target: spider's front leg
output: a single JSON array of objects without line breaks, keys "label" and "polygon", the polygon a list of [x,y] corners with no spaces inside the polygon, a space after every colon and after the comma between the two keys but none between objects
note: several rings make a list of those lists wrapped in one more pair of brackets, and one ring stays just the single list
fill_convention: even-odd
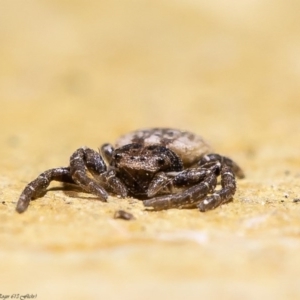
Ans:
[{"label": "spider's front leg", "polygon": [[[73,180],[82,188],[86,191],[95,195],[99,197],[100,199],[105,201],[108,197],[108,193],[106,192],[105,187],[109,188],[113,192],[124,197],[127,195],[127,191],[123,183],[117,178],[113,169],[107,170],[107,168],[104,161],[99,153],[89,148],[83,147],[76,150],[73,154],[70,159],[70,172]],[[95,180],[87,175],[87,170],[91,173],[96,180]],[[103,188],[100,184],[104,186]]]},{"label": "spider's front leg", "polygon": [[216,163],[210,164],[200,167],[188,169],[178,173],[172,180],[172,185],[176,187],[180,187],[191,186],[182,192],[157,197],[143,201],[143,204],[147,207],[153,207],[154,210],[159,210],[173,208],[177,207],[181,208],[196,207],[197,203],[206,196],[206,195],[214,190],[217,183],[217,177],[219,170],[220,165]]},{"label": "spider's front leg", "polygon": [[158,194],[162,194],[164,192],[172,192],[174,188],[178,188],[183,187],[194,185],[198,183],[204,179],[211,170],[212,166],[215,171],[221,166],[215,162],[209,162],[205,164],[198,167],[190,168],[182,171],[176,172],[160,172],[156,174],[150,183],[148,189],[147,193],[148,199]]},{"label": "spider's front leg", "polygon": [[58,181],[68,183],[75,183],[72,178],[70,172],[70,168],[66,167],[62,167],[58,168],[50,169],[41,174],[34,180],[27,185],[21,194],[17,203],[16,211],[20,213],[24,212],[28,207],[31,200],[35,198],[40,194],[44,192],[49,185],[51,181]]}]

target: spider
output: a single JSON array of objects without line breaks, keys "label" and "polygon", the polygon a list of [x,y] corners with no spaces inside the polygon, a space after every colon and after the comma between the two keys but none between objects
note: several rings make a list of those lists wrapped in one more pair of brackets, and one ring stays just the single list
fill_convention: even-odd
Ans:
[{"label": "spider", "polygon": [[[145,207],[150,207],[154,210],[160,210],[172,208],[198,208],[203,212],[217,207],[231,200],[236,190],[235,175],[240,178],[244,177],[243,172],[239,166],[229,158],[213,153],[210,147],[201,137],[190,132],[167,128],[154,128],[135,131],[121,137],[117,140],[114,147],[110,144],[104,144],[98,152],[86,147],[79,148],[70,156],[70,163],[68,167],[60,167],[47,170],[27,185],[20,196],[16,208],[17,212],[22,213],[27,209],[30,201],[42,194],[53,180],[78,185],[85,191],[97,196],[101,201],[106,201],[109,194],[117,195],[123,198],[132,197],[142,200]],[[221,180],[221,188],[216,190],[217,178],[220,174]]]}]

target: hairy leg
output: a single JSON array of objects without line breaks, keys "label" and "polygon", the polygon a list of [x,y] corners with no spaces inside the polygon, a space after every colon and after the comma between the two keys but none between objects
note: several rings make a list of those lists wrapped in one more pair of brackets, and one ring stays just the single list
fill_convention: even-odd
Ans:
[{"label": "hairy leg", "polygon": [[201,178],[204,176],[203,180],[195,185],[194,185],[179,193],[174,194],[170,194],[163,196],[157,197],[143,201],[143,204],[147,207],[153,207],[154,210],[160,210],[172,208],[182,208],[195,207],[203,198],[207,196],[207,194],[211,192],[215,189],[217,182],[216,168],[206,169],[201,171]]},{"label": "hairy leg", "polygon": [[231,168],[233,172],[237,177],[241,179],[245,177],[245,175],[243,171],[234,161],[227,157],[219,155],[220,154],[207,154],[209,155],[205,155],[200,161],[199,164],[200,166],[208,163],[209,162],[220,162],[222,166],[223,165],[225,164]]},{"label": "hairy leg", "polygon": [[102,173],[106,171],[106,166],[100,154],[89,148],[83,147],[78,149],[74,152],[70,158],[70,171],[72,178],[82,189],[99,197],[100,199],[105,201],[108,197],[108,195],[104,188],[100,186],[98,182],[88,176],[88,171],[94,176]]},{"label": "hairy leg", "polygon": [[224,164],[221,169],[221,189],[215,192],[211,195],[207,197],[197,205],[200,211],[204,212],[208,210],[216,208],[218,206],[231,200],[234,194],[235,194],[236,188],[235,175],[234,177],[233,170],[228,165]]},{"label": "hairy leg", "polygon": [[[84,147],[76,150],[70,159],[70,165],[71,175],[74,181],[79,185],[85,190],[99,197],[103,200],[107,199],[108,195],[106,191],[106,187],[110,191],[114,193],[123,197],[127,196],[127,190],[126,188],[119,178],[117,178],[114,169],[107,170],[107,168],[104,161],[99,153],[89,148]],[[87,170],[91,173],[96,180],[95,180],[87,175]]]},{"label": "hairy leg", "polygon": [[24,212],[27,208],[31,200],[35,198],[40,194],[46,190],[52,180],[68,183],[75,183],[72,178],[70,172],[70,168],[66,167],[61,167],[59,168],[50,169],[42,173],[34,180],[27,185],[21,194],[17,203],[16,211],[20,213]]},{"label": "hairy leg", "polygon": [[[144,205],[153,207],[156,210],[165,209],[173,207],[183,207],[185,208],[197,206],[201,212],[216,208],[218,206],[231,200],[236,190],[235,174],[240,178],[244,178],[244,173],[238,165],[230,159],[216,154],[210,154],[203,157],[199,163],[199,167],[186,170],[179,173],[172,179],[172,184],[178,186],[184,186],[192,183],[196,185],[186,189],[186,190],[181,193],[167,195],[143,201]],[[216,179],[219,174],[221,175],[221,189],[214,192],[217,183]],[[215,165],[215,169],[210,173],[205,174],[203,170],[212,170],[212,165]],[[211,195],[207,196],[209,193],[213,193]],[[197,184],[197,182],[202,181]]]},{"label": "hairy leg", "polygon": [[173,192],[174,188],[181,187],[186,187],[200,183],[210,171],[215,170],[216,173],[218,173],[219,164],[215,162],[210,162],[203,165],[194,167],[178,172],[161,172],[155,175],[150,184],[146,195],[150,198],[158,194],[161,194],[163,190],[167,190],[167,192]]}]

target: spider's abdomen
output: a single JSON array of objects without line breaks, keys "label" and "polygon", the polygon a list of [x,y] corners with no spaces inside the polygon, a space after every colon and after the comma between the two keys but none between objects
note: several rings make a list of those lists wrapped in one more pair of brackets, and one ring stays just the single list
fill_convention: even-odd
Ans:
[{"label": "spider's abdomen", "polygon": [[120,137],[117,141],[115,146],[118,148],[128,144],[134,143],[143,144],[144,146],[155,145],[160,145],[170,149],[179,156],[183,163],[185,167],[189,167],[198,161],[203,156],[211,152],[211,148],[207,142],[200,136],[194,134],[188,131],[182,131],[177,129],[165,128],[149,128],[151,129],[137,130]]}]

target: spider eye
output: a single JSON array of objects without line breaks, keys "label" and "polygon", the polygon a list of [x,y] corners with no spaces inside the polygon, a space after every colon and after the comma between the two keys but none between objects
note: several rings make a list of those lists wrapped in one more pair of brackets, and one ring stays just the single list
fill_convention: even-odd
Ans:
[{"label": "spider eye", "polygon": [[162,166],[163,165],[165,164],[165,159],[160,157],[158,158],[157,159],[157,163]]},{"label": "spider eye", "polygon": [[116,160],[120,160],[122,156],[122,154],[120,153],[116,153],[114,157]]}]

